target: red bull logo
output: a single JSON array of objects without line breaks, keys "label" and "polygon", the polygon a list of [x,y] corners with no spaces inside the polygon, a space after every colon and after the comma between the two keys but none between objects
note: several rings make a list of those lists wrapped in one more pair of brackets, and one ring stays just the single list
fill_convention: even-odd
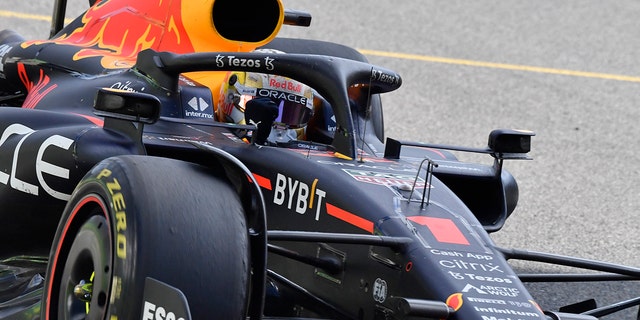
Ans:
[{"label": "red bull logo", "polygon": [[281,77],[278,79],[274,77],[270,77],[268,86],[271,88],[278,89],[290,92],[297,93],[301,93],[302,89],[302,84],[297,82],[298,81],[292,81],[285,78]]}]

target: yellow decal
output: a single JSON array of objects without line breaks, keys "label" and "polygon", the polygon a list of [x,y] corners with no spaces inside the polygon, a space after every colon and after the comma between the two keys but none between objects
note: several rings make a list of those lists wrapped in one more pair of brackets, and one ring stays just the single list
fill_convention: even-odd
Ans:
[{"label": "yellow decal", "polygon": [[126,259],[126,237],[124,233],[127,227],[126,222],[126,211],[125,213],[126,205],[125,200],[123,195],[120,191],[121,187],[117,179],[113,178],[112,182],[107,182],[106,186],[112,196],[112,207],[115,212],[116,224],[116,256],[122,259]]},{"label": "yellow decal", "polygon": [[318,181],[317,177],[313,182],[312,185],[311,190],[311,194],[309,204],[309,209],[311,209],[313,208],[313,204],[314,200],[316,186]]}]

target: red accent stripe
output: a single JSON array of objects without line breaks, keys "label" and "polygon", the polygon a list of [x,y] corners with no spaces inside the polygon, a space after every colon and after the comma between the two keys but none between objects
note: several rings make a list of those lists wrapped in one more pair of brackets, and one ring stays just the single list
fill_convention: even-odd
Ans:
[{"label": "red accent stripe", "polygon": [[440,156],[444,159],[446,159],[446,157],[443,152],[440,152],[442,151],[436,149],[428,148],[428,150],[432,151]]},{"label": "red accent stripe", "polygon": [[373,223],[361,217],[349,212],[332,205],[326,202],[326,209],[328,214],[366,231],[373,234]]},{"label": "red accent stripe", "polygon": [[54,318],[51,314],[50,306],[53,283],[55,282],[54,276],[55,276],[59,255],[62,249],[62,245],[67,242],[65,239],[69,230],[71,223],[75,221],[76,214],[88,203],[97,203],[101,208],[103,214],[109,224],[109,219],[105,205],[100,198],[95,195],[89,195],[80,201],[75,207],[67,219],[59,240],[52,260],[51,261],[52,265],[49,277],[50,277],[54,280],[49,281],[46,291],[46,301],[45,318],[46,320]]},{"label": "red accent stripe", "polygon": [[76,113],[72,113],[74,114],[82,117],[90,121],[96,125],[102,127],[104,127],[104,120],[100,118],[87,115],[80,114]]},{"label": "red accent stripe", "polygon": [[464,235],[452,220],[443,218],[428,217],[422,216],[411,216],[413,217],[408,217],[408,219],[422,225],[427,226],[438,242],[465,245],[469,245],[468,241]]},{"label": "red accent stripe", "polygon": [[57,87],[57,84],[49,84],[50,80],[49,76],[45,75],[43,70],[41,69],[39,73],[39,78],[37,83],[31,82],[28,75],[23,63],[17,63],[17,69],[19,77],[27,90],[28,94],[23,103],[22,108],[30,109],[34,109],[39,102],[51,91]]},{"label": "red accent stripe", "polygon": [[272,190],[271,181],[267,178],[254,173],[253,174],[253,175],[256,180],[256,181],[260,187],[261,187],[268,190]]}]

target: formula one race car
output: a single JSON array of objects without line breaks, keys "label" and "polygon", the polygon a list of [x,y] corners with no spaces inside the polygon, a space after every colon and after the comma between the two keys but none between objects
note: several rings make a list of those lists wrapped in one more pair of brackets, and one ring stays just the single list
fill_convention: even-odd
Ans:
[{"label": "formula one race car", "polygon": [[[197,5],[188,0],[93,0],[85,13],[64,27],[66,0],[56,0],[50,39],[27,41],[14,31],[0,30],[0,221],[0,319],[239,319],[243,318],[418,319],[594,319],[640,304],[640,297],[600,308],[589,300],[555,311],[543,311],[522,283],[529,281],[579,281],[640,280],[640,270],[602,262],[498,247],[488,235],[500,229],[518,204],[518,188],[513,176],[503,169],[504,160],[527,159],[533,132],[501,129],[490,132],[487,148],[471,148],[384,139],[381,94],[400,88],[402,78],[393,71],[369,64],[360,52],[342,45],[318,41],[275,37],[283,24],[308,26],[312,18],[307,13],[285,9],[279,0],[246,1],[204,0]],[[520,275],[506,262],[510,259],[538,261],[599,271],[586,274]],[[493,165],[460,162],[452,152],[484,153],[494,158]],[[237,16],[238,5],[252,7]]]}]

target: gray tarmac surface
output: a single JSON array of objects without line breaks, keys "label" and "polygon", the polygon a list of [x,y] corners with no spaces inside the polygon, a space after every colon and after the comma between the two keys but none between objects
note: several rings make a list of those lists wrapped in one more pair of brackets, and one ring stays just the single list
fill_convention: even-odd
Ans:
[{"label": "gray tarmac surface", "polygon": [[[640,237],[638,223],[640,204],[640,127],[636,124],[640,118],[640,68],[638,64],[640,49],[640,1],[523,1],[459,1],[407,0],[403,1],[285,0],[286,7],[312,12],[312,28],[283,27],[282,35],[333,41],[361,49],[373,63],[398,71],[403,77],[403,88],[383,97],[387,136],[429,142],[484,147],[489,132],[495,128],[529,129],[536,132],[532,145],[533,161],[510,161],[505,166],[518,180],[520,187],[520,204],[502,231],[492,236],[499,245],[597,259],[640,267]],[[599,302],[608,303],[640,295],[640,284],[633,282],[625,285],[602,283],[595,286],[580,284],[530,285],[533,295],[544,308],[555,309],[564,301],[569,303],[596,296]],[[2,1],[0,5],[0,29],[11,28],[30,38],[48,36],[49,23],[41,18],[51,15],[52,1]],[[516,264],[519,271],[549,271],[549,266]],[[635,319],[635,310],[607,319]],[[461,159],[490,162],[490,158],[461,155]],[[83,7],[87,1],[70,0],[74,7]]]}]

